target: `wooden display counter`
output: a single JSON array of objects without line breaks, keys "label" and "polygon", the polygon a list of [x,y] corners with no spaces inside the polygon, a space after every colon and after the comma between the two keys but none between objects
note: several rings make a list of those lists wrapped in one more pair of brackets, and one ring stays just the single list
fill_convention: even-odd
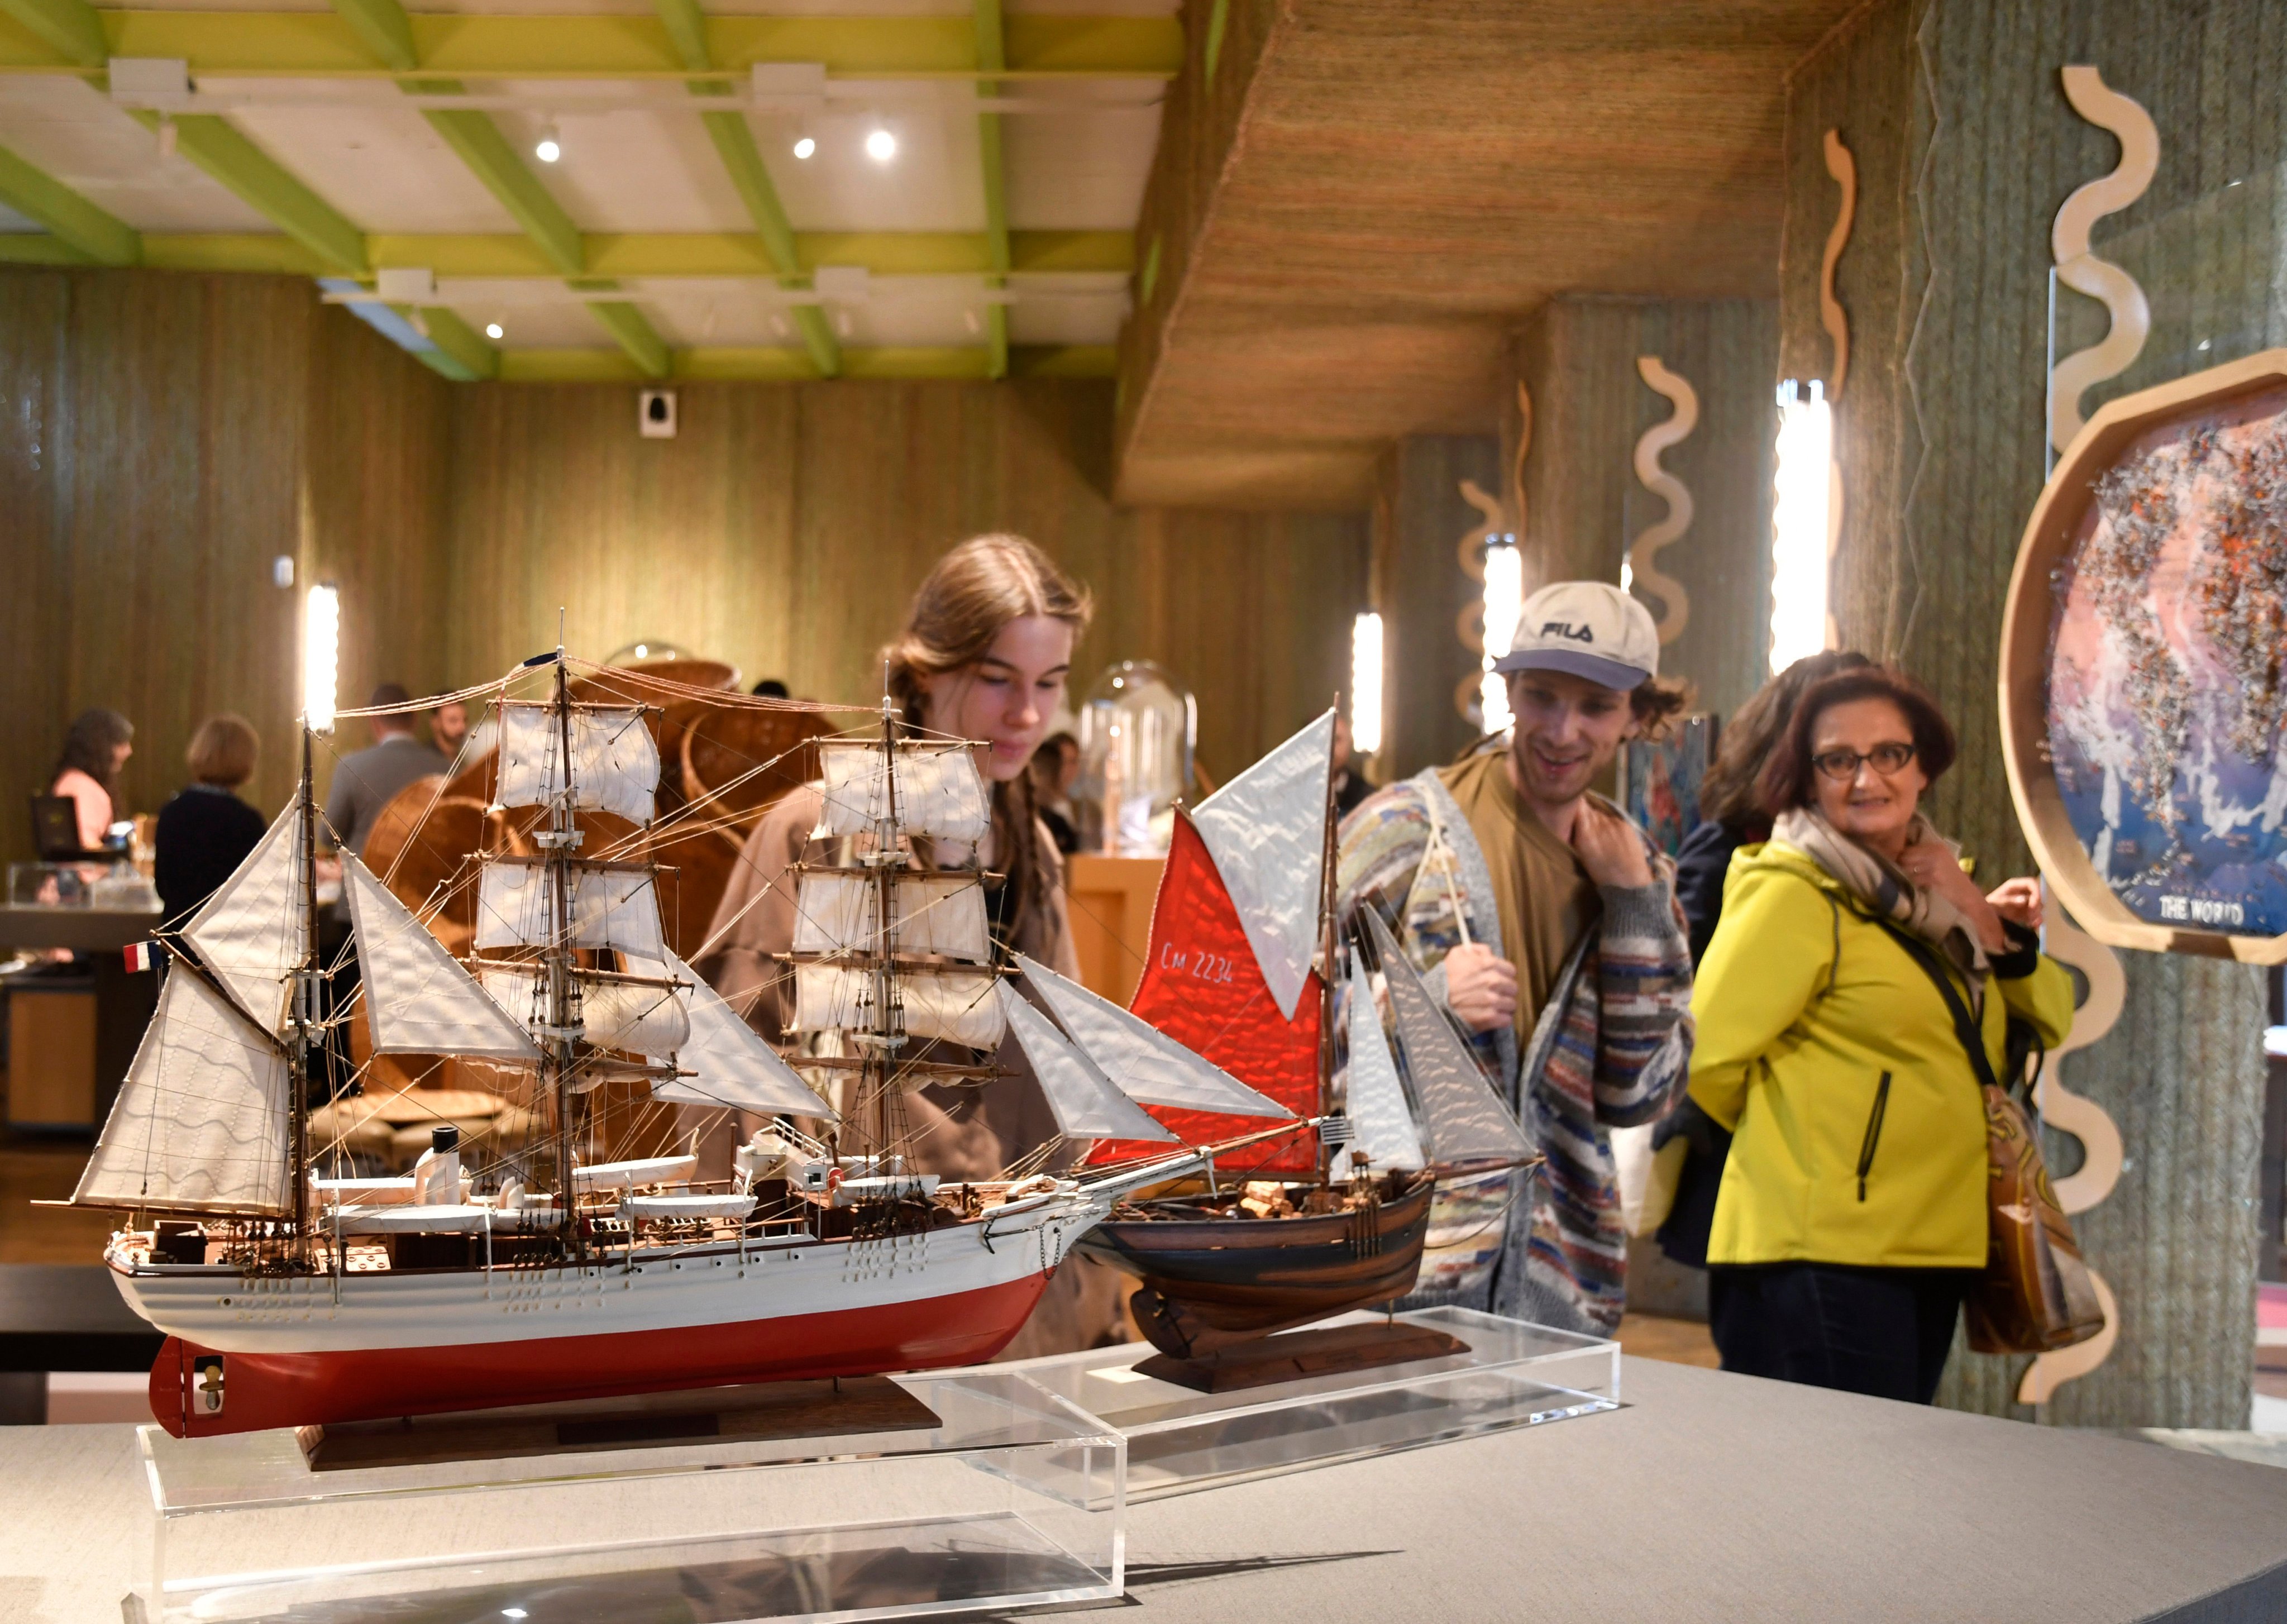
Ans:
[{"label": "wooden display counter", "polygon": [[1084,986],[1126,1007],[1140,979],[1148,947],[1152,907],[1164,862],[1162,858],[1122,858],[1081,853],[1065,859],[1070,921]]}]

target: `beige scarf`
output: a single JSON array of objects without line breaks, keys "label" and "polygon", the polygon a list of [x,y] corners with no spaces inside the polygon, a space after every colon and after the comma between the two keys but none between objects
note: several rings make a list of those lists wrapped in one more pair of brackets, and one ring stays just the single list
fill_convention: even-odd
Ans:
[{"label": "beige scarf", "polygon": [[[1871,909],[1939,948],[1963,974],[1969,986],[1972,1007],[1982,1014],[1984,984],[1990,968],[1987,955],[1971,923],[1951,900],[1915,883],[1896,867],[1854,838],[1837,830],[1815,807],[1799,807],[1784,812],[1774,822],[1773,837],[1803,851]],[[1959,860],[1959,846],[1938,833],[1919,812],[1908,830],[1907,845],[1933,842],[1945,848],[1950,860]]]}]

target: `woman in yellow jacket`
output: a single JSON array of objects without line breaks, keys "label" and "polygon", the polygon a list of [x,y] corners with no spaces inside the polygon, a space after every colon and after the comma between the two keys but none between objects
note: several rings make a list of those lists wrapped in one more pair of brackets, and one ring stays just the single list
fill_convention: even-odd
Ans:
[{"label": "woman in yellow jacket", "polygon": [[2069,977],[2038,953],[2039,890],[2021,878],[1982,896],[1960,867],[1957,850],[1919,814],[1919,797],[1954,759],[1954,734],[1935,703],[1908,678],[1879,667],[1835,675],[1807,692],[1764,776],[1774,836],[1733,857],[1720,923],[1699,969],[1692,1003],[1697,1031],[1689,1086],[1691,1101],[1736,1136],[1721,1183],[1709,1253],[1712,1329],[1727,1369],[1927,1404],[1945,1365],[1961,1300],[1987,1261],[1986,1145],[1982,1092],[1943,997],[1899,935],[1933,949],[1980,1022],[1986,1051],[1999,1073],[2009,1017],[2029,1021],[2045,1047],[2063,1039],[2074,1009]]}]

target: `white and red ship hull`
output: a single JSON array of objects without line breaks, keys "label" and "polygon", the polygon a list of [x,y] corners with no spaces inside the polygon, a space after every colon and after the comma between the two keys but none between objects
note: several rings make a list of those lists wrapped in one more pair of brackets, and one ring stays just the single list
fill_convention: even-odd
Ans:
[{"label": "white and red ship hull", "polygon": [[646,1249],[581,1264],[251,1277],[221,1266],[155,1264],[114,1251],[115,1279],[131,1307],[170,1336],[152,1370],[153,1414],[173,1435],[186,1437],[712,1385],[941,1367],[991,1359],[1017,1334],[1072,1241],[1104,1216],[1105,1205],[1064,1193],[1024,1213],[1000,1211],[930,1232],[862,1240],[786,1238]]}]

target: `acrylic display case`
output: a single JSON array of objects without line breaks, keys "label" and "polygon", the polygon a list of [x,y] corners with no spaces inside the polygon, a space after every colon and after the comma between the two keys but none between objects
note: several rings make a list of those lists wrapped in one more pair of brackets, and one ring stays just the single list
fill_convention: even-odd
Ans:
[{"label": "acrylic display case", "polygon": [[140,1624],[263,1620],[321,1624],[383,1619],[434,1624],[513,1619],[540,1624],[671,1618],[682,1624],[731,1624],[734,1620],[856,1620],[1112,1599],[1123,1591],[1124,1445],[1119,1436],[1015,1370],[1001,1367],[896,1378],[936,1415],[936,1428],[757,1441],[719,1440],[368,1468],[313,1470],[290,1430],[178,1441],[153,1426],[140,1430],[151,1510],[144,1580],[126,1610]]},{"label": "acrylic display case", "polygon": [[[1618,1343],[1460,1308],[1446,1307],[1399,1313],[1397,1321],[1444,1332],[1468,1345],[1466,1353],[1378,1368],[1322,1375],[1237,1391],[1203,1393],[1153,1379],[1136,1368],[1154,1351],[1144,1344],[1129,1344],[1007,1366],[1089,1413],[1127,1441],[1126,1498],[1141,1501],[1491,1432],[1592,1415],[1620,1407]],[[1315,1329],[1381,1318],[1356,1313],[1324,1322]]]}]

